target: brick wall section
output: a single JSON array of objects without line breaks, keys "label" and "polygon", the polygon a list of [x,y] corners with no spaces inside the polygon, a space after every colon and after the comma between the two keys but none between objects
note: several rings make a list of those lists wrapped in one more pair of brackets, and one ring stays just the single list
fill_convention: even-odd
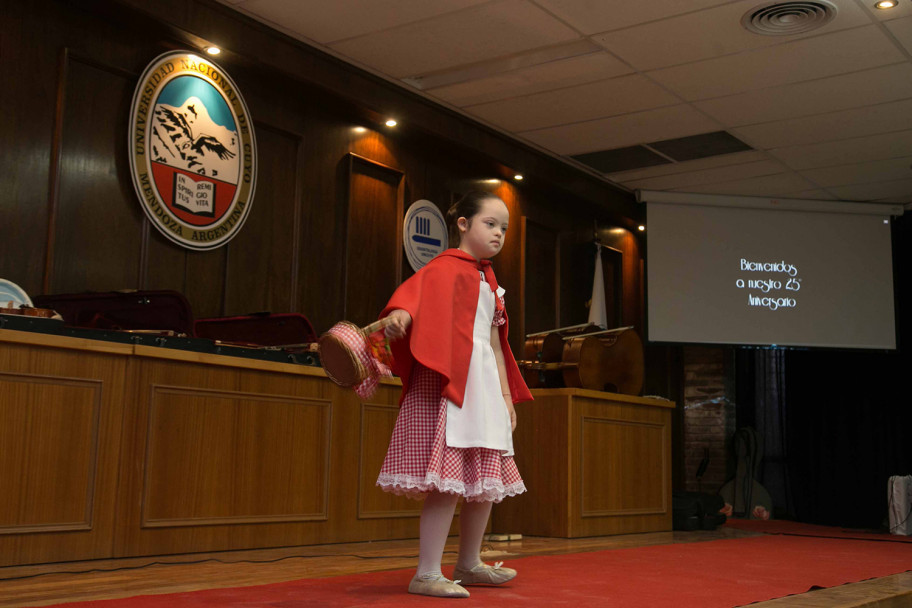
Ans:
[{"label": "brick wall section", "polygon": [[[728,450],[728,442],[735,429],[735,416],[734,403],[728,390],[731,383],[727,381],[725,360],[726,350],[720,347],[693,347],[684,347],[683,357],[684,371],[684,468],[685,490],[716,493],[730,476]],[[702,478],[702,484],[698,484],[696,473],[707,449],[710,462]]]}]

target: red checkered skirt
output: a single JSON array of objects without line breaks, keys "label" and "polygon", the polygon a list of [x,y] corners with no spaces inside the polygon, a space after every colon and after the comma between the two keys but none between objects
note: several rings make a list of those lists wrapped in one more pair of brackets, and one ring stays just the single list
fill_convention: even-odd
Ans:
[{"label": "red checkered skirt", "polygon": [[501,451],[487,448],[454,448],[446,445],[446,427],[447,399],[442,394],[442,376],[416,362],[413,368],[408,392],[403,400],[390,443],[377,483],[382,490],[422,500],[431,490],[461,495],[468,501],[486,501],[501,502],[504,497],[520,494],[526,489],[512,456],[503,456]]}]

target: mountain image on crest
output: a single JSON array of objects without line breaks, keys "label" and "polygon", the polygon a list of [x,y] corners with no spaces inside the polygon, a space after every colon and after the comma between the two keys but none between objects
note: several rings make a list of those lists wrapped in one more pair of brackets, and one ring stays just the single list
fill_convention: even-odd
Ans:
[{"label": "mountain image on crest", "polygon": [[162,103],[155,105],[151,141],[152,160],[172,167],[237,185],[240,166],[237,132],[213,122],[203,102],[198,97],[189,97],[179,108]]}]

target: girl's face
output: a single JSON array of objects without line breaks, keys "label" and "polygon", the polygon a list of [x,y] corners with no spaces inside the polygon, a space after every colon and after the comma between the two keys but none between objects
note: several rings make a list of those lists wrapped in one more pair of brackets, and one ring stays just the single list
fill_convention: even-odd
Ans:
[{"label": "girl's face", "polygon": [[503,246],[509,221],[509,212],[504,202],[496,197],[484,199],[477,214],[469,219],[461,217],[456,221],[461,236],[459,249],[468,253],[477,259],[484,259],[492,257],[501,251]]}]

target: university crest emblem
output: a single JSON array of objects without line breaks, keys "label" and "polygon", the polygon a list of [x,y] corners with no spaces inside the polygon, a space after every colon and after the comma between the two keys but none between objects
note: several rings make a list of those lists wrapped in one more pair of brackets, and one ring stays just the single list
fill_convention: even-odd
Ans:
[{"label": "university crest emblem", "polygon": [[213,63],[189,52],[177,51],[162,54],[149,64],[138,83],[131,107],[129,145],[132,180],[143,209],[153,226],[173,242],[193,250],[210,250],[222,246],[237,234],[250,212],[254,195],[257,169],[256,146],[252,122],[244,100],[236,86],[226,73]]}]

